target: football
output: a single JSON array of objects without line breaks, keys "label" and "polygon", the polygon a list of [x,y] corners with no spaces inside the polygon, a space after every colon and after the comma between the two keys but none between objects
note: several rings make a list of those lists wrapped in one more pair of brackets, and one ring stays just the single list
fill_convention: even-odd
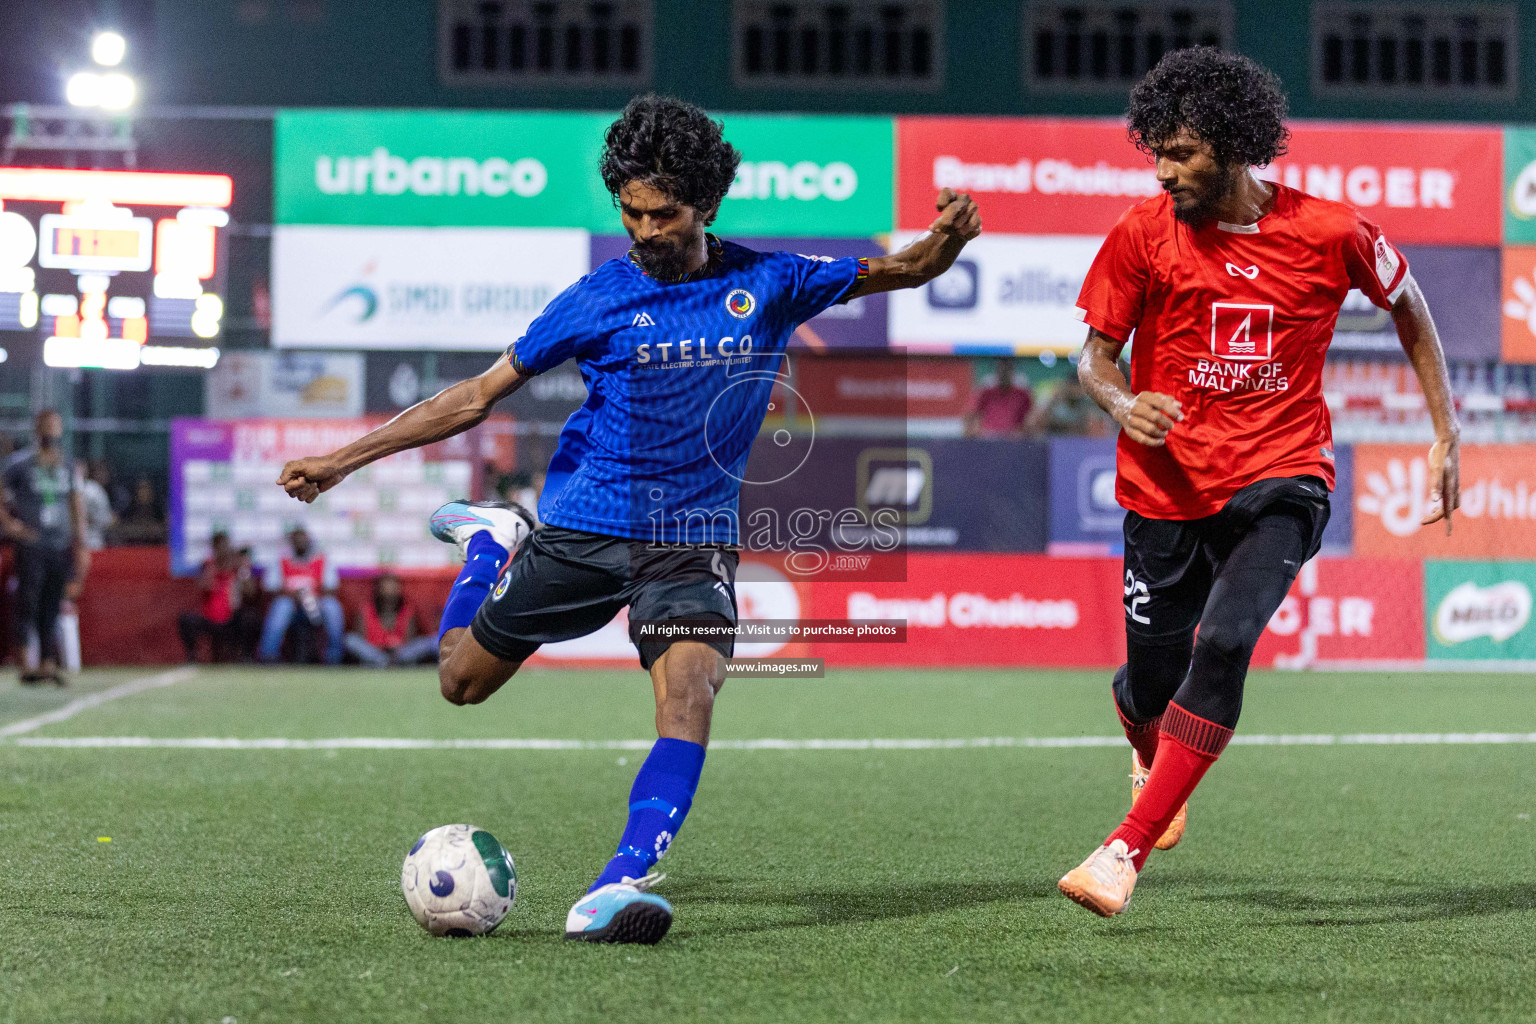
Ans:
[{"label": "football", "polygon": [[434,936],[467,937],[489,934],[500,924],[514,903],[517,880],[512,856],[490,832],[468,824],[451,824],[432,829],[418,839],[405,858],[401,874],[401,886],[408,907],[419,924]]}]

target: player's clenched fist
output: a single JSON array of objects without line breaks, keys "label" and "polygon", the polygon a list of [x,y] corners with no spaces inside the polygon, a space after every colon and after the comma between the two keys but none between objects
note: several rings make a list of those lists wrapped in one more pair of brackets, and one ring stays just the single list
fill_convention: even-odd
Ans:
[{"label": "player's clenched fist", "polygon": [[930,226],[930,233],[955,235],[966,241],[973,239],[981,233],[981,221],[979,207],[969,194],[957,193],[946,186],[938,195],[936,205],[940,215]]},{"label": "player's clenched fist", "polygon": [[291,461],[286,463],[277,481],[291,497],[306,503],[313,502],[322,493],[337,485],[346,475],[341,469],[325,458],[311,457]]},{"label": "player's clenched fist", "polygon": [[1182,421],[1183,417],[1180,402],[1163,393],[1143,391],[1137,394],[1130,400],[1125,402],[1115,412],[1115,418],[1134,441],[1149,446],[1162,446],[1167,434],[1175,422]]}]

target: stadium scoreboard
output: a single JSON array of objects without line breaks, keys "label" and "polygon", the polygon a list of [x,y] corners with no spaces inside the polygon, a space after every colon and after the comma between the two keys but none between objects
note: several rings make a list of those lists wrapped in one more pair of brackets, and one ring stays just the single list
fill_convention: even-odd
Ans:
[{"label": "stadium scoreboard", "polygon": [[221,334],[224,305],[222,245],[232,194],[232,179],[222,175],[0,167],[0,332],[26,332],[39,338],[40,356],[49,366],[133,369],[141,365],[212,367],[219,353],[210,343]]}]

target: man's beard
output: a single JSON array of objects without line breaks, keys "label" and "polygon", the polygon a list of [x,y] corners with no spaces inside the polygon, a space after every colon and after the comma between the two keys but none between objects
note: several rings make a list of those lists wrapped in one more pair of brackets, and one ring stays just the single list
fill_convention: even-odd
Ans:
[{"label": "man's beard", "polygon": [[670,281],[680,279],[687,271],[688,251],[685,247],[665,242],[643,242],[636,240],[632,242],[632,251],[636,262],[647,274],[659,280]]},{"label": "man's beard", "polygon": [[1174,202],[1174,214],[1178,220],[1192,226],[1197,226],[1212,218],[1219,203],[1231,190],[1245,168],[1240,167],[1228,167],[1223,169],[1201,186],[1191,190],[1194,200],[1192,205],[1182,207]]}]

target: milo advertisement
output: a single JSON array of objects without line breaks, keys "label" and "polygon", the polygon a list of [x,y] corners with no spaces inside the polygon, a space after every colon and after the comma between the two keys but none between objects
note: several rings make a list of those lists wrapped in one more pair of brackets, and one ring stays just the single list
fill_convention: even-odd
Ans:
[{"label": "milo advertisement", "polygon": [[1533,597],[1536,593],[1536,562],[1454,561],[1427,561],[1425,565],[1426,609],[1429,658],[1507,660],[1536,660],[1536,625],[1532,624]]}]

